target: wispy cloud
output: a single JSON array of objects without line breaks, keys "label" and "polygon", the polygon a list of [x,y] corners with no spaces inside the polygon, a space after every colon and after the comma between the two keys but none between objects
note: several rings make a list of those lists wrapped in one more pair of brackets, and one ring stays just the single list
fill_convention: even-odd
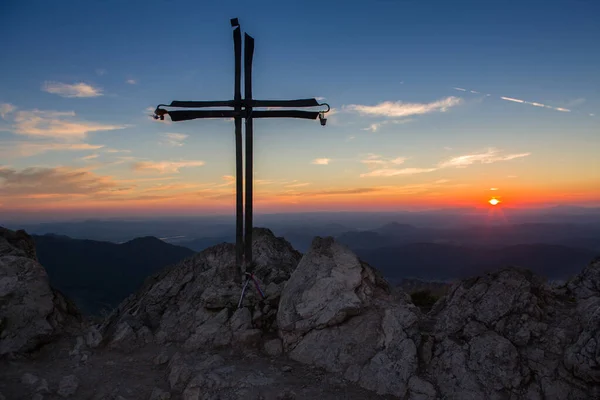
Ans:
[{"label": "wispy cloud", "polygon": [[107,73],[106,69],[98,68],[99,69],[95,69],[97,70],[95,71],[98,76],[102,76],[106,74]]},{"label": "wispy cloud", "polygon": [[103,89],[82,82],[71,84],[48,81],[42,85],[42,90],[49,93],[69,98],[80,98],[97,97],[103,95]]},{"label": "wispy cloud", "polygon": [[286,185],[283,186],[286,188],[292,188],[305,187],[311,185],[311,183],[305,182],[301,183],[294,183]]},{"label": "wispy cloud", "polygon": [[131,153],[131,150],[124,149],[120,149],[108,148],[104,151],[107,153]]},{"label": "wispy cloud", "polygon": [[99,154],[92,154],[87,156],[81,157],[80,156],[79,160],[84,161],[88,161],[93,160],[99,157]]},{"label": "wispy cloud", "polygon": [[14,114],[14,128],[13,132],[17,134],[33,136],[50,137],[65,139],[81,139],[85,137],[87,133],[101,131],[107,131],[127,128],[129,126],[123,125],[115,125],[91,122],[74,119],[76,113],[72,111],[65,112],[34,110],[18,111]]},{"label": "wispy cloud", "polygon": [[501,96],[500,98],[503,100],[519,103],[525,103],[525,101],[524,100]]},{"label": "wispy cloud", "polygon": [[570,112],[571,110],[565,108],[549,106],[542,103],[536,102],[532,102],[520,99],[513,98],[501,96],[500,98],[503,100],[512,102],[517,103],[525,104],[537,107],[544,108],[552,109],[557,111],[566,112]]},{"label": "wispy cloud", "polygon": [[233,185],[236,181],[236,177],[232,175],[226,175],[222,176],[222,181],[223,179],[224,183],[216,185],[216,187],[225,187]]},{"label": "wispy cloud", "polygon": [[39,198],[66,195],[79,195],[87,197],[120,189],[118,185],[109,177],[100,176],[85,170],[64,167],[50,168],[27,168],[22,170],[0,167],[0,197],[16,197],[23,196],[27,198]]},{"label": "wispy cloud", "polygon": [[452,88],[458,91],[466,92],[467,90],[463,88],[455,87]]},{"label": "wispy cloud", "polygon": [[170,161],[150,162],[145,162],[137,162],[133,164],[132,168],[136,171],[147,171],[163,173],[177,173],[181,168],[196,167],[205,165],[205,161],[182,161],[174,162]]},{"label": "wispy cloud", "polygon": [[44,142],[0,142],[0,156],[8,158],[27,157],[45,153],[51,151],[84,151],[97,150],[103,148],[105,145],[93,145],[85,143],[66,143]]},{"label": "wispy cloud", "polygon": [[399,165],[404,163],[408,159],[405,157],[398,157],[393,159],[385,158],[380,155],[369,153],[364,159],[360,160],[361,163],[367,165],[368,168],[372,169],[381,168],[382,166]]},{"label": "wispy cloud", "polygon": [[462,100],[457,97],[451,96],[429,103],[405,103],[401,101],[394,102],[388,101],[374,106],[362,105],[357,105],[353,104],[344,106],[344,109],[357,112],[362,115],[373,116],[381,116],[386,117],[399,118],[436,112],[445,112],[450,108],[461,104]]},{"label": "wispy cloud", "polygon": [[179,147],[184,145],[183,141],[189,137],[187,134],[175,133],[165,133],[162,135],[165,139],[165,141],[161,143],[171,146],[175,146]]},{"label": "wispy cloud", "polygon": [[3,119],[5,119],[7,115],[15,111],[16,109],[17,108],[13,105],[8,103],[0,103],[0,117]]},{"label": "wispy cloud", "polygon": [[376,169],[370,172],[361,174],[360,177],[388,177],[402,175],[411,175],[432,172],[438,169],[436,168],[404,168],[400,169],[388,168],[381,169]]},{"label": "wispy cloud", "polygon": [[409,118],[404,118],[406,119],[394,120],[387,120],[376,123],[371,124],[369,127],[362,129],[368,131],[375,132],[380,128],[385,125],[390,124],[404,124],[413,121],[413,119]]},{"label": "wispy cloud", "polygon": [[137,80],[133,79],[128,79],[127,78],[126,83],[133,85],[134,85],[138,83]]},{"label": "wispy cloud", "polygon": [[317,165],[327,165],[330,163],[331,159],[327,158],[316,158],[318,159],[314,159],[311,163]]},{"label": "wispy cloud", "polygon": [[468,166],[475,163],[480,163],[487,164],[502,161],[506,161],[531,155],[531,153],[520,153],[503,155],[499,154],[499,150],[491,148],[484,152],[459,156],[451,158],[438,164],[439,168],[457,167],[460,168]]},{"label": "wispy cloud", "polygon": [[279,195],[284,197],[289,196],[293,196],[295,197],[300,196],[304,197],[321,196],[351,195],[372,193],[377,192],[382,190],[381,188],[373,187],[366,187],[362,188],[338,189],[323,190],[311,191],[288,191]]},{"label": "wispy cloud", "polygon": [[372,132],[376,132],[382,125],[381,121],[380,123],[373,123],[366,128],[363,128],[363,130],[371,131]]},{"label": "wispy cloud", "polygon": [[[367,165],[373,170],[369,172],[361,174],[360,177],[388,177],[406,175],[412,175],[433,172],[441,169],[450,168],[464,168],[476,163],[486,164],[503,161],[507,161],[528,156],[532,153],[501,154],[499,150],[491,148],[484,152],[464,155],[453,157],[447,160],[439,162],[437,165],[427,168],[417,168],[413,167],[403,168],[394,168],[390,166],[390,162],[385,163],[377,156],[373,155],[365,160],[361,160],[362,163]],[[399,158],[394,160],[390,160],[401,164],[406,160]]]}]

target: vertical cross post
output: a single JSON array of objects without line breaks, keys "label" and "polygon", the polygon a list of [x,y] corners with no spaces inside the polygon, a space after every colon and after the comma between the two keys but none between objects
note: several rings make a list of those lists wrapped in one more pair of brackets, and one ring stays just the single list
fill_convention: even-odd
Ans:
[{"label": "vertical cross post", "polygon": [[[254,48],[254,39],[246,33],[244,37],[244,99],[241,94],[242,56],[241,30],[237,17],[230,21],[233,28],[234,51],[235,61],[234,100],[218,101],[172,101],[169,105],[159,104],[154,112],[154,118],[164,120],[165,115],[169,115],[173,122],[183,121],[201,118],[233,118],[235,125],[236,167],[236,263],[239,270],[251,268],[253,263],[252,244],[253,212],[253,119],[258,118],[284,118],[319,119],[322,126],[326,124],[325,114],[331,109],[326,103],[319,103],[315,98],[291,100],[254,100],[252,93],[252,67]],[[242,118],[245,119],[245,209],[244,202],[242,131]],[[283,110],[275,110],[271,108],[312,107],[327,106],[326,110],[319,111]],[[208,110],[167,110],[162,107],[191,109],[206,108],[212,108]],[[231,108],[224,111],[223,107]]]},{"label": "vertical cross post", "polygon": [[243,217],[243,180],[242,125],[242,118],[241,113],[242,107],[241,84],[241,57],[242,53],[241,30],[237,18],[231,20],[231,25],[235,28],[233,32],[234,45],[235,67],[234,98],[235,105],[234,109],[239,114],[234,118],[235,128],[236,162],[236,263],[239,268],[242,264],[244,259],[243,228],[244,224]]},{"label": "vertical cross post", "polygon": [[245,244],[244,255],[246,268],[250,267],[252,263],[252,240],[253,218],[253,143],[252,90],[252,65],[254,49],[254,39],[245,33],[244,52],[245,57],[244,68],[244,72],[246,115],[246,124],[245,128],[246,142],[246,169],[245,173],[246,177],[245,208]]}]

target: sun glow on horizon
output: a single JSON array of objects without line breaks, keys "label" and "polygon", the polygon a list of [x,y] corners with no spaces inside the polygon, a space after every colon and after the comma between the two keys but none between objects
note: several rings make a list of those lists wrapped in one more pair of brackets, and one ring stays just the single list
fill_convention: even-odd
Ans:
[{"label": "sun glow on horizon", "polygon": [[488,201],[492,206],[495,206],[499,204],[500,202],[501,201],[495,198],[493,198]]}]

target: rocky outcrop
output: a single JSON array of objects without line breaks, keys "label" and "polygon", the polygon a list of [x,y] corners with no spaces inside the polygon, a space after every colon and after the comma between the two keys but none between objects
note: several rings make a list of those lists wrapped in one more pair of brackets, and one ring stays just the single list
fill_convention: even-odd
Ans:
[{"label": "rocky outcrop", "polygon": [[190,350],[206,347],[219,348],[233,343],[240,346],[257,345],[263,333],[275,332],[274,320],[281,291],[285,283],[301,258],[301,254],[294,250],[288,242],[281,238],[277,238],[267,229],[255,228],[253,232],[254,272],[266,297],[262,299],[253,285],[248,286],[241,309],[237,309],[243,283],[243,271],[238,270],[235,261],[235,245],[226,243],[212,247],[148,279],[142,289],[119,305],[100,329],[107,345],[114,348],[131,349],[149,342],[179,342]]},{"label": "rocky outcrop", "polygon": [[[282,355],[301,363],[321,368],[376,393],[411,400],[456,399],[600,399],[600,260],[595,261],[562,287],[551,287],[527,270],[511,267],[455,283],[427,315],[413,304],[409,296],[390,287],[374,268],[363,262],[351,251],[331,238],[316,238],[303,258],[283,238],[276,238],[269,230],[257,229],[254,236],[255,272],[266,297],[262,300],[251,285],[239,310],[237,305],[243,281],[243,272],[236,268],[234,245],[227,244],[215,246],[148,279],[142,289],[121,304],[97,331],[91,332],[79,342],[131,351],[150,343],[171,343],[180,350],[173,357],[161,353],[152,358],[152,364],[165,369],[170,391],[194,399],[209,391],[239,391],[231,382],[232,367],[224,365],[222,357],[204,350],[252,347],[273,359]],[[248,387],[270,386],[270,376],[244,372],[240,377]]]},{"label": "rocky outcrop", "polygon": [[416,374],[418,366],[417,350],[421,339],[418,327],[420,312],[406,297],[392,295],[389,287],[376,270],[360,260],[348,249],[331,238],[315,238],[311,246],[290,278],[282,294],[277,317],[277,322],[285,350],[292,359],[324,368],[329,371],[340,373],[346,378],[380,394],[392,394],[402,398],[409,392],[409,379]]},{"label": "rocky outcrop", "polygon": [[80,317],[74,305],[61,294],[50,287],[46,270],[37,262],[34,242],[28,234],[23,231],[13,231],[0,227],[0,356],[13,355],[29,352],[48,342],[65,331],[65,329],[78,321]]},{"label": "rocky outcrop", "polygon": [[317,238],[292,275],[282,294],[277,320],[285,351],[295,360],[325,368],[378,393],[413,399],[581,399],[600,398],[600,353],[598,345],[600,338],[600,262],[596,261],[562,288],[551,288],[529,271],[512,267],[460,282],[425,315],[413,306],[405,295],[392,296],[374,270],[357,258],[352,252],[328,238]]}]

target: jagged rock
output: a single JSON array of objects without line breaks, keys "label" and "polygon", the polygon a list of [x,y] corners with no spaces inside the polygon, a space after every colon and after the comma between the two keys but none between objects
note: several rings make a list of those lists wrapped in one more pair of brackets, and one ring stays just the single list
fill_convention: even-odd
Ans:
[{"label": "jagged rock", "polygon": [[76,343],[75,343],[74,347],[69,353],[70,356],[77,356],[81,355],[82,350],[84,350],[86,345],[85,342],[84,338],[80,336],[79,335],[76,339]]},{"label": "jagged rock", "polygon": [[72,396],[76,393],[79,386],[79,382],[78,378],[74,375],[69,375],[62,378],[59,384],[57,394],[64,398]]},{"label": "jagged rock", "polygon": [[[590,364],[574,355],[586,352],[576,339],[582,327],[582,321],[595,318],[590,314],[584,316],[579,314],[575,303],[564,294],[549,287],[529,271],[511,267],[460,282],[452,287],[447,296],[434,306],[429,315],[435,320],[433,332],[434,350],[430,360],[425,367],[426,373],[439,389],[441,395],[450,398],[501,398],[509,391],[515,399],[543,398],[552,399],[588,399],[588,393],[600,393],[592,375],[580,372]],[[577,291],[577,287],[585,286],[579,292],[588,296],[588,281],[580,276],[570,284],[573,291]],[[596,329],[590,327],[589,332],[598,332],[600,326],[596,323]],[[587,268],[583,275],[595,276]],[[587,343],[585,337],[580,344]],[[578,360],[570,364],[569,360]]]},{"label": "jagged rock", "polygon": [[40,380],[36,386],[35,391],[38,393],[50,393],[49,387],[48,383],[46,379],[40,379]]},{"label": "jagged rock", "polygon": [[152,392],[149,400],[170,400],[171,396],[170,392],[167,392],[159,388],[154,388]]},{"label": "jagged rock", "polygon": [[168,362],[169,360],[169,356],[168,352],[164,351],[163,351],[155,357],[154,362],[155,365],[162,365]]},{"label": "jagged rock", "polygon": [[274,357],[281,355],[283,351],[282,344],[281,340],[277,338],[276,339],[272,339],[264,342],[263,349],[267,355]]},{"label": "jagged rock", "polygon": [[87,332],[85,342],[86,340],[86,345],[90,348],[95,348],[99,346],[102,341],[102,336],[96,326],[92,326]]},{"label": "jagged rock", "polygon": [[[226,243],[212,247],[148,279],[140,291],[128,298],[115,309],[100,329],[103,336],[113,347],[130,348],[144,344],[151,335],[155,343],[182,342],[187,350],[227,346],[238,341],[254,343],[259,335],[255,329],[268,330],[273,328],[279,292],[302,256],[284,239],[275,237],[268,229],[255,228],[253,232],[253,251],[255,262],[253,271],[263,291],[267,288],[268,298],[263,302],[252,284],[247,287],[242,309],[236,310],[243,283],[243,271],[238,270],[235,263],[235,245]],[[252,312],[260,302],[259,311],[264,307],[266,302],[271,308],[264,316],[254,311],[254,322]]]},{"label": "jagged rock", "polygon": [[171,390],[181,391],[186,385],[191,376],[193,371],[189,364],[191,363],[185,358],[187,357],[181,355],[180,353],[176,353],[171,359],[168,365],[168,379]]},{"label": "jagged rock", "polygon": [[418,331],[419,310],[406,300],[393,297],[387,284],[373,268],[361,261],[346,247],[337,243],[331,238],[315,238],[310,249],[304,256],[283,290],[277,316],[277,322],[284,347],[292,359],[324,368],[329,371],[343,374],[346,378],[380,394],[391,394],[401,397],[406,396],[409,378],[415,373],[418,365],[417,350],[421,340]]},{"label": "jagged rock", "polygon": [[564,361],[565,365],[577,377],[587,382],[600,384],[600,258],[597,258],[579,274],[566,283],[567,295],[577,298],[578,312],[581,316],[581,331],[573,344],[566,349]]},{"label": "jagged rock", "polygon": [[43,267],[37,261],[33,239],[23,231],[13,231],[0,227],[0,356],[11,354],[25,353],[35,349],[62,334],[68,326],[79,321],[80,316],[72,302],[68,301],[63,295],[50,287],[47,274]]},{"label": "jagged rock", "polygon": [[35,385],[40,379],[40,378],[30,373],[26,373],[22,376],[21,381],[21,383],[26,385],[31,386]]}]

